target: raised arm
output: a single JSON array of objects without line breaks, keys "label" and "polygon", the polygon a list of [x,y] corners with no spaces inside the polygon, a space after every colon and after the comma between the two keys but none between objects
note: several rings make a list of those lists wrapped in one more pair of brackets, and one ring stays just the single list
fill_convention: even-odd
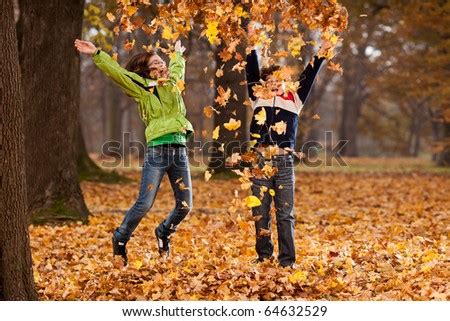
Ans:
[{"label": "raised arm", "polygon": [[100,70],[111,79],[129,96],[135,98],[139,98],[146,92],[145,88],[145,79],[135,73],[129,71],[122,67],[110,56],[105,52],[99,49],[92,57],[93,61]]},{"label": "raised arm", "polygon": [[145,79],[135,73],[129,71],[122,67],[109,55],[105,52],[95,47],[95,45],[90,42],[76,39],[75,44],[76,48],[82,53],[93,55],[92,56],[93,61],[98,68],[118,85],[127,95],[137,99],[147,92],[145,89]]},{"label": "raised arm", "polygon": [[313,64],[308,64],[307,66],[300,76],[300,84],[299,88],[297,92],[303,104],[305,103],[311,91],[313,85],[323,62],[324,62],[325,58],[318,58],[316,55],[314,58]]},{"label": "raised arm", "polygon": [[180,52],[175,52],[173,56],[170,60],[169,66],[169,70],[170,80],[174,83],[175,83],[179,80],[184,80],[185,70],[185,60]]},{"label": "raised arm", "polygon": [[253,91],[253,86],[258,83],[260,82],[260,74],[257,55],[256,50],[252,50],[250,54],[248,56],[247,54],[246,63],[247,61],[246,68],[246,74],[248,93],[249,97],[252,101],[256,100],[256,98]]},{"label": "raised arm", "polygon": [[185,51],[185,47],[181,45],[181,41],[179,39],[175,44],[175,51],[169,62],[169,76],[171,81],[172,81],[175,85],[178,80],[184,80],[185,72],[185,60],[183,57],[183,52]]}]

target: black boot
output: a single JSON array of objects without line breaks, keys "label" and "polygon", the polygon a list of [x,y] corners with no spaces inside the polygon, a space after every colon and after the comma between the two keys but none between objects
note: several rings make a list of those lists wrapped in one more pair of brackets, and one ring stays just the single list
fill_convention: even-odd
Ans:
[{"label": "black boot", "polygon": [[122,242],[118,240],[117,240],[115,236],[113,236],[112,239],[113,252],[113,256],[114,256],[118,255],[122,257],[124,264],[124,266],[126,266],[128,262],[126,246],[126,242]]},{"label": "black boot", "polygon": [[158,248],[160,255],[168,256],[170,251],[170,235],[167,235],[161,232],[160,227],[156,227],[158,228],[155,228],[155,235],[157,240],[158,246]]}]

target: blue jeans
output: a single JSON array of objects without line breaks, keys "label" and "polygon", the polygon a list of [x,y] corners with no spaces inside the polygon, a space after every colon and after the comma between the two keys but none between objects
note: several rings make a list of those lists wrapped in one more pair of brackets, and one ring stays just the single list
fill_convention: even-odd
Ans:
[{"label": "blue jeans", "polygon": [[175,199],[175,206],[164,221],[158,226],[163,235],[168,236],[175,231],[180,222],[185,218],[192,208],[192,188],[187,151],[185,147],[172,147],[162,145],[148,148],[146,152],[143,167],[139,194],[138,198],[134,204],[127,212],[120,226],[114,233],[116,239],[123,242],[127,242],[142,219],[151,208],[156,197],[160,184],[165,173],[169,174],[168,175]]},{"label": "blue jeans", "polygon": [[[286,266],[293,264],[295,262],[294,227],[295,222],[294,211],[294,185],[295,179],[293,161],[293,155],[277,155],[272,157],[272,166],[277,168],[278,172],[273,176],[268,179],[262,178],[252,178],[252,193],[261,200],[261,206],[251,208],[253,216],[263,216],[260,220],[255,221],[256,233],[256,250],[260,259],[270,258],[273,254],[274,246],[270,235],[260,235],[260,229],[271,230],[271,216],[270,211],[273,200],[275,206],[279,249],[278,259],[281,265]],[[264,159],[260,157],[260,167],[264,166]],[[276,194],[272,197],[269,192],[272,188]]]}]

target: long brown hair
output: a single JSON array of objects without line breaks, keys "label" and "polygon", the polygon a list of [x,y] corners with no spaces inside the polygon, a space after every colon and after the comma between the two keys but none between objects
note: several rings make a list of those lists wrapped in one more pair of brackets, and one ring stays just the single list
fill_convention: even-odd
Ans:
[{"label": "long brown hair", "polygon": [[150,72],[148,65],[149,65],[149,61],[152,56],[157,54],[157,50],[149,50],[148,52],[137,54],[132,57],[128,62],[125,68],[129,71],[133,72],[145,78],[150,78],[150,77],[149,71]]}]

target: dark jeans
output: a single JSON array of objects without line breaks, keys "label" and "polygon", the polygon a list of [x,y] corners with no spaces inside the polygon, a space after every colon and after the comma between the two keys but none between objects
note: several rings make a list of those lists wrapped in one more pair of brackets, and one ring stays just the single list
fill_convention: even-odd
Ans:
[{"label": "dark jeans", "polygon": [[[259,198],[262,204],[252,208],[253,216],[262,216],[262,218],[255,222],[256,232],[256,250],[260,259],[270,258],[273,254],[274,246],[270,235],[260,235],[260,229],[271,230],[271,219],[270,210],[273,199],[275,205],[278,236],[279,251],[278,258],[281,265],[286,266],[293,264],[295,261],[294,228],[295,219],[294,214],[294,186],[295,178],[294,174],[293,155],[277,155],[272,157],[272,165],[279,170],[276,174],[268,179],[253,178],[252,191],[253,195]],[[272,197],[269,192],[272,188],[276,194]],[[262,157],[259,162],[261,167],[265,164]],[[265,187],[267,189],[264,193]]]},{"label": "dark jeans", "polygon": [[153,204],[159,188],[162,179],[165,173],[167,173],[174,193],[175,200],[175,206],[164,221],[159,226],[160,231],[165,235],[168,236],[175,231],[177,227],[190,211],[192,207],[192,188],[187,151],[185,147],[173,147],[161,145],[161,146],[151,147],[147,149],[145,156],[138,198],[134,204],[127,212],[120,226],[114,233],[115,237],[120,241],[127,242],[142,219],[151,208]]}]

